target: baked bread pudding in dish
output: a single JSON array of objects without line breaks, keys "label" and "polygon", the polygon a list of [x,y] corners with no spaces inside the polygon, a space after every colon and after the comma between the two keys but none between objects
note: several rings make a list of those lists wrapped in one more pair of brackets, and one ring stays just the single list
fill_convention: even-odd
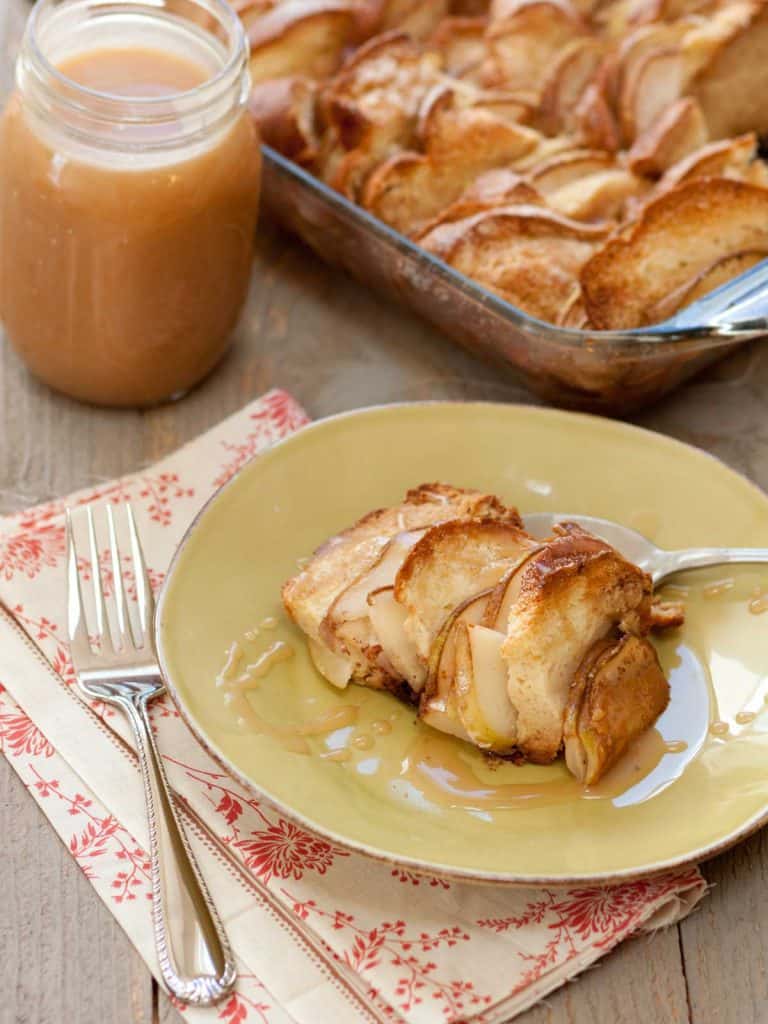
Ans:
[{"label": "baked bread pudding in dish", "polygon": [[548,764],[563,751],[569,770],[587,785],[596,782],[624,752],[630,742],[653,724],[669,702],[669,687],[649,637],[651,629],[680,624],[673,608],[653,605],[651,578],[607,544],[571,523],[559,523],[551,537],[539,541],[526,532],[518,512],[491,495],[434,482],[409,491],[401,504],[372,512],[319,548],[302,571],[284,584],[282,595],[286,611],[307,636],[312,659],[322,676],[341,689],[352,683],[388,691],[416,706],[423,722],[493,754],[523,762]]},{"label": "baked bread pudding in dish", "polygon": [[768,170],[758,154],[758,137],[768,132],[768,2],[763,0],[239,0],[251,43],[252,107],[265,141],[438,257],[529,314],[560,326],[593,330],[624,329],[658,323],[768,256]]}]

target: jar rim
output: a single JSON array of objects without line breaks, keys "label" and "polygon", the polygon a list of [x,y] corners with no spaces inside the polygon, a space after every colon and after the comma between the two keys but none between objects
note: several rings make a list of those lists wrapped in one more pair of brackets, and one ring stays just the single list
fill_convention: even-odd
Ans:
[{"label": "jar rim", "polygon": [[[190,0],[218,18],[227,36],[227,57],[222,66],[203,82],[191,89],[159,95],[129,97],[83,85],[62,72],[47,56],[38,38],[41,18],[50,11],[69,5],[67,0],[37,0],[29,17],[25,33],[25,44],[34,62],[44,75],[70,94],[72,98],[59,94],[59,99],[74,109],[87,109],[87,104],[96,102],[108,106],[123,107],[128,103],[137,114],[136,121],[152,117],[153,112],[164,111],[171,99],[178,104],[191,99],[202,105],[217,98],[222,91],[226,91],[247,67],[248,43],[242,21],[226,0]],[[154,0],[123,0],[122,6],[145,10],[148,15],[161,13],[160,5]],[[87,9],[112,6],[110,0],[71,0],[71,6],[81,5]]]}]

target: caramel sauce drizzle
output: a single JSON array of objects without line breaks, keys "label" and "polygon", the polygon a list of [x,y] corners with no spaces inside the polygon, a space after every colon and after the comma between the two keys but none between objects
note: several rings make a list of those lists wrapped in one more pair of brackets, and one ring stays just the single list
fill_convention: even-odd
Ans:
[{"label": "caramel sauce drizzle", "polygon": [[231,691],[236,690],[246,691],[255,687],[260,679],[267,675],[275,665],[288,660],[294,656],[294,648],[283,641],[276,641],[253,662],[247,665],[244,672],[232,680],[231,673],[226,676],[223,671],[217,679],[217,685]]},{"label": "caramel sauce drizzle", "polygon": [[[353,724],[357,721],[359,710],[358,705],[344,705],[322,713],[315,718],[298,726],[280,726],[267,721],[254,710],[243,693],[232,693],[233,700],[230,705],[233,711],[238,717],[238,724],[242,727],[247,727],[256,734],[266,735],[278,741],[283,748],[290,752],[308,755],[312,752],[306,737],[322,735]],[[332,760],[347,760],[350,752],[343,749],[323,756]],[[331,754],[344,754],[348,756],[331,757]]]},{"label": "caramel sauce drizzle", "polygon": [[228,650],[225,664],[216,680],[216,686],[222,687],[231,680],[237,670],[244,656],[243,649],[239,643],[233,642]]},{"label": "caramel sauce drizzle", "polygon": [[321,759],[341,763],[351,760],[351,754],[349,750],[345,748],[332,751],[320,755]]},{"label": "caramel sauce drizzle", "polygon": [[743,725],[749,724],[755,720],[757,716],[756,712],[750,711],[740,711],[735,716],[736,723]]},{"label": "caramel sauce drizzle", "polygon": [[304,736],[320,735],[353,725],[357,722],[359,711],[359,705],[343,705],[331,709],[321,714],[309,722],[297,727],[297,732]]},{"label": "caramel sauce drizzle", "polygon": [[351,741],[351,745],[357,749],[362,750],[368,750],[372,748],[374,744],[374,740],[373,737],[366,733],[362,733],[355,736]]},{"label": "caramel sauce drizzle", "polygon": [[261,621],[258,625],[245,632],[244,637],[247,640],[252,642],[258,638],[263,630],[275,630],[279,624],[278,619],[273,616],[268,616]]},{"label": "caramel sauce drizzle", "polygon": [[652,772],[666,754],[682,753],[688,747],[684,741],[665,741],[657,729],[651,729],[636,740],[619,761],[596,785],[586,788],[573,776],[561,774],[547,781],[495,784],[481,781],[470,764],[461,757],[461,748],[452,738],[435,735],[419,739],[405,761],[402,775],[432,802],[445,806],[477,810],[521,809],[555,805],[575,799],[605,798],[611,799],[621,795]]},{"label": "caramel sauce drizzle", "polygon": [[727,578],[704,588],[703,593],[705,598],[710,599],[715,598],[733,589],[735,582],[733,578]]},{"label": "caramel sauce drizzle", "polygon": [[677,741],[668,741],[666,744],[666,749],[668,753],[681,753],[688,749],[688,743],[682,740]]}]

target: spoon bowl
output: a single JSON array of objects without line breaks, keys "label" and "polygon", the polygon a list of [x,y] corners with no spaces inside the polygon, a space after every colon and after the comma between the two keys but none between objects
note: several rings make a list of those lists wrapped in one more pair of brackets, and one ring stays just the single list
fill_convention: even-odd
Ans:
[{"label": "spoon bowl", "polygon": [[523,516],[525,527],[534,537],[541,538],[551,535],[553,528],[557,523],[572,522],[611,545],[628,560],[649,574],[655,586],[666,578],[676,573],[723,564],[741,564],[768,563],[768,548],[695,548],[670,551],[659,548],[636,530],[610,520],[590,516],[565,513],[534,513]]}]

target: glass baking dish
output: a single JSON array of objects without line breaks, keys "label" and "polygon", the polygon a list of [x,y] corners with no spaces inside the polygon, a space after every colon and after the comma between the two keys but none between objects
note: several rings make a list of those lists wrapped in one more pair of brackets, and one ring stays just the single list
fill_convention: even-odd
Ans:
[{"label": "glass baking dish", "polygon": [[418,313],[452,339],[482,357],[514,371],[532,391],[556,405],[615,415],[626,415],[660,398],[698,371],[748,341],[768,335],[768,321],[762,318],[741,324],[716,323],[709,320],[696,327],[661,326],[634,331],[590,331],[560,328],[531,317],[427,252],[284,157],[264,145],[264,205],[285,227],[297,234],[326,261],[342,267],[360,281]]}]

